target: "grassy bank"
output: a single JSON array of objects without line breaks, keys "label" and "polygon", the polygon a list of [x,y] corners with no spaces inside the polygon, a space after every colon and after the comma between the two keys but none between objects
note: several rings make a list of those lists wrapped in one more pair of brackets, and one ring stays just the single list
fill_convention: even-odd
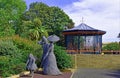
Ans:
[{"label": "grassy bank", "polygon": [[120,55],[89,55],[85,54],[87,55],[80,54],[76,54],[76,55],[77,56],[73,55],[72,54],[73,60],[75,60],[75,56],[76,58],[76,64],[75,61],[74,61],[74,65],[75,63],[77,68],[99,68],[114,69],[120,69]]}]

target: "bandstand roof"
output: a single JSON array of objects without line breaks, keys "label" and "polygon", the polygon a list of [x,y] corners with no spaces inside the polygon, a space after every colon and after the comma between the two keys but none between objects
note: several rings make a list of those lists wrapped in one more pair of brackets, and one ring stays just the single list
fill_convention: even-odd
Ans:
[{"label": "bandstand roof", "polygon": [[105,31],[100,30],[93,28],[89,26],[84,23],[81,23],[81,24],[73,28],[63,31],[63,35],[102,35],[106,33]]}]

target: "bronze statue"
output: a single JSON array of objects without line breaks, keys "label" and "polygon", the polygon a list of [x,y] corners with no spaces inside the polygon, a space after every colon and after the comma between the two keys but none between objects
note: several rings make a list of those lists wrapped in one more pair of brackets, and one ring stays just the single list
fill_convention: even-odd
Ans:
[{"label": "bronze statue", "polygon": [[30,75],[33,76],[34,75],[34,71],[37,70],[37,65],[35,63],[36,60],[32,54],[30,52],[26,65],[26,69],[30,71]]},{"label": "bronze statue", "polygon": [[[43,53],[41,62],[41,66],[43,69],[43,73],[47,75],[58,75],[62,74],[58,68],[57,66],[55,54],[54,56],[54,44],[53,43],[59,40],[59,36],[58,38],[56,35],[52,35],[50,36],[47,38],[46,39],[44,35],[42,38],[42,39],[43,40],[38,43],[41,44],[43,47]],[[48,43],[49,40],[50,43]]]}]

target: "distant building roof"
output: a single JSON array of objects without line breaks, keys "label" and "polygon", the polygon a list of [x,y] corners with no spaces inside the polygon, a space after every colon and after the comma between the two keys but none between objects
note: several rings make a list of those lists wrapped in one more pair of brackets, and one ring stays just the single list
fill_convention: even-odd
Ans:
[{"label": "distant building roof", "polygon": [[78,30],[98,30],[89,26],[84,23],[81,23],[81,24],[71,29],[65,30],[65,31]]},{"label": "distant building roof", "polygon": [[81,24],[73,28],[63,31],[63,34],[67,34],[65,33],[69,32],[69,34],[74,34],[72,33],[77,34],[87,34],[85,35],[90,34],[105,34],[107,32],[93,28],[83,23],[81,23]]},{"label": "distant building roof", "polygon": [[97,30],[83,23],[81,23],[81,24],[73,28],[72,30]]}]

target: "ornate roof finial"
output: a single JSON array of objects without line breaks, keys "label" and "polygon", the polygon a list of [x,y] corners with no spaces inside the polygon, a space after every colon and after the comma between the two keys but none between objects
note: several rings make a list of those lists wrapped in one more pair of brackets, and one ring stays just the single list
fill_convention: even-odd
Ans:
[{"label": "ornate roof finial", "polygon": [[84,22],[84,18],[83,16],[81,21],[82,21],[83,24]]}]

